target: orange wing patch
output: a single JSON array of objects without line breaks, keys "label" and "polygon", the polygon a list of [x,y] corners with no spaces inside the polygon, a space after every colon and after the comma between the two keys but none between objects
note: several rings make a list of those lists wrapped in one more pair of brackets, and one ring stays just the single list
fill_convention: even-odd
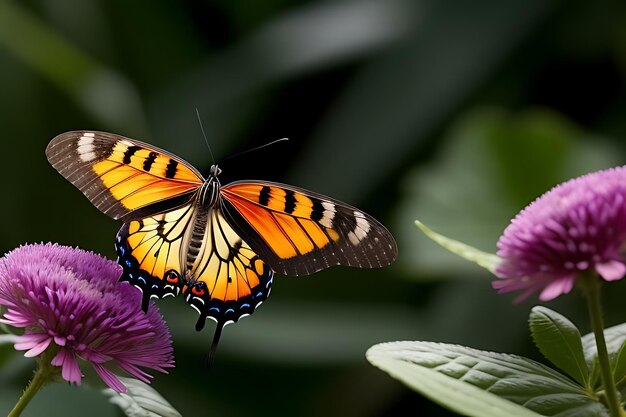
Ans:
[{"label": "orange wing patch", "polygon": [[311,198],[303,194],[279,187],[247,183],[235,184],[222,187],[222,193],[233,205],[256,231],[277,256],[283,259],[288,259],[309,253],[316,249],[320,249],[339,239],[339,234],[329,227],[324,226],[324,222],[330,226],[332,218],[330,213],[331,205],[324,207],[323,202]]}]

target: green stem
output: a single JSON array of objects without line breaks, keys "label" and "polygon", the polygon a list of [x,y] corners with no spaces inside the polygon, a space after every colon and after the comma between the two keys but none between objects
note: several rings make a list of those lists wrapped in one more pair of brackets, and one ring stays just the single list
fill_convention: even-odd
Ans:
[{"label": "green stem", "polygon": [[600,296],[600,282],[598,276],[586,276],[581,279],[587,300],[588,309],[591,321],[591,325],[595,336],[597,351],[597,355],[600,367],[602,381],[609,411],[611,417],[622,417],[622,411],[615,383],[610,365],[609,358],[604,335],[604,328]]},{"label": "green stem", "polygon": [[54,374],[54,368],[50,365],[51,356],[44,353],[38,362],[38,367],[32,379],[13,409],[8,415],[7,417],[19,417],[23,411],[41,388],[49,382]]}]

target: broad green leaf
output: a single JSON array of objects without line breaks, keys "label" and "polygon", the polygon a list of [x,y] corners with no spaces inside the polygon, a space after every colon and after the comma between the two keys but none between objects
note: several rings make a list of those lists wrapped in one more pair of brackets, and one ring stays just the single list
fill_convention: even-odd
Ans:
[{"label": "broad green leaf", "polygon": [[495,274],[495,270],[500,260],[499,256],[485,252],[463,243],[446,237],[433,231],[417,219],[415,223],[425,235],[449,251],[461,257],[482,267]]},{"label": "broad green leaf", "polygon": [[626,343],[624,343],[618,352],[615,358],[615,361],[613,365],[613,372],[614,378],[618,387],[623,386],[626,381]]},{"label": "broad green leaf", "polygon": [[[626,340],[626,322],[618,325],[607,328],[604,331],[605,339],[609,355],[614,358]],[[597,352],[595,338],[594,334],[592,332],[582,336],[582,344],[586,359],[588,363],[595,359]]]},{"label": "broad green leaf", "polygon": [[[618,387],[624,384],[622,380],[626,379],[626,352],[623,352],[626,341],[626,322],[618,325],[610,327],[604,330],[605,338],[610,361]],[[593,381],[598,380],[599,372],[597,358],[597,351],[594,333],[588,333],[582,337],[582,344],[586,360],[594,376]]]},{"label": "broad green leaf", "polygon": [[127,393],[120,394],[109,388],[102,391],[108,397],[110,402],[120,407],[128,417],[181,417],[181,414],[154,389],[148,385],[136,379],[130,378],[118,377],[128,389]]},{"label": "broad green leaf", "polygon": [[536,306],[531,310],[529,324],[532,336],[538,348],[544,356],[568,374],[583,386],[589,388],[589,369],[585,360],[580,333],[574,324],[562,315],[543,306]]},{"label": "broad green leaf", "polygon": [[607,417],[608,413],[604,406],[568,377],[535,361],[520,356],[482,351],[462,346],[428,342],[393,342],[376,345],[368,350],[367,357],[370,362],[406,384],[410,387],[447,408],[469,416],[534,416],[538,415],[568,417],[583,415],[590,417]]}]

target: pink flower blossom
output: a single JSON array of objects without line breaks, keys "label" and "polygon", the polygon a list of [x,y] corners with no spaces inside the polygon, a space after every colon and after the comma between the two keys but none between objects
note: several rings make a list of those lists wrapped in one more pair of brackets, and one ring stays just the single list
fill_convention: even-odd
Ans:
[{"label": "pink flower blossom", "polygon": [[626,259],[624,255],[624,244],[626,240],[626,166],[588,174],[568,181],[553,188],[524,209],[513,219],[498,242],[498,255],[502,260],[495,273],[501,278],[492,284],[501,293],[523,290],[518,300],[523,299],[536,292],[540,292],[539,300],[548,301],[571,291],[579,274],[592,271],[606,281],[614,281],[623,278],[626,273]]},{"label": "pink flower blossom", "polygon": [[0,259],[0,305],[6,306],[6,312],[0,322],[25,330],[14,345],[17,350],[25,350],[25,357],[35,357],[52,348],[55,354],[50,364],[60,367],[62,378],[69,382],[80,384],[83,376],[80,367],[83,362],[89,363],[106,384],[117,392],[125,392],[126,388],[114,373],[123,370],[141,381],[148,382],[151,377],[143,368],[164,372],[173,365],[173,352],[171,338],[167,327],[156,307],[152,306],[146,315],[141,310],[141,294],[129,285],[118,283],[122,268],[115,263],[90,252],[54,244],[36,244],[19,247]]}]

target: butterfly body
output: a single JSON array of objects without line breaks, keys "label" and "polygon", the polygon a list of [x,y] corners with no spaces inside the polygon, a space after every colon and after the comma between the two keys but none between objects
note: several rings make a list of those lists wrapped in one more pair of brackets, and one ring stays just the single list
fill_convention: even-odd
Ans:
[{"label": "butterfly body", "polygon": [[218,178],[222,170],[213,164],[206,179],[191,165],[174,155],[148,144],[105,132],[75,131],[59,135],[50,142],[45,152],[52,166],[84,193],[98,209],[113,218],[124,222],[115,240],[118,261],[123,268],[122,281],[127,281],[143,292],[142,308],[147,311],[150,299],[181,295],[200,315],[195,329],[203,329],[207,317],[217,322],[212,351],[216,347],[222,327],[252,313],[269,296],[275,271],[290,276],[308,275],[334,265],[370,268],[386,266],[395,260],[397,253],[395,240],[383,225],[367,214],[340,201],[303,189],[283,184],[256,180],[238,181],[222,186]]}]

